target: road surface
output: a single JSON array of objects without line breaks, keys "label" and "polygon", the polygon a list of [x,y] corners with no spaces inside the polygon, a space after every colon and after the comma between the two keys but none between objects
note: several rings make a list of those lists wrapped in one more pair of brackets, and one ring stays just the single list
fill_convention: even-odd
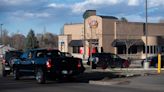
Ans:
[{"label": "road surface", "polygon": [[[164,84],[164,75],[152,75],[148,76],[134,77],[129,79],[130,81],[129,83],[125,83],[121,84],[106,86],[91,84],[89,84],[89,81],[95,79],[93,78],[97,79],[99,78],[95,76],[100,76],[103,74],[101,73],[96,73],[92,74],[86,73],[86,75],[81,75],[77,81],[57,81],[59,82],[52,81],[48,81],[48,83],[46,84],[37,84],[34,78],[30,77],[24,77],[17,81],[13,79],[12,75],[5,78],[1,77],[0,78],[0,92],[164,92],[164,89],[162,88]],[[91,76],[88,76],[89,75]],[[156,88],[157,87],[159,88]]]}]

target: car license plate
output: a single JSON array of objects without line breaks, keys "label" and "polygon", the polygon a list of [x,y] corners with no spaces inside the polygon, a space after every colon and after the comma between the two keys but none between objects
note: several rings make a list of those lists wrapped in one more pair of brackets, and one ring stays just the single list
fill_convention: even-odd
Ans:
[{"label": "car license plate", "polygon": [[64,70],[63,69],[62,74],[68,74],[68,71]]},{"label": "car license plate", "polygon": [[10,70],[10,67],[5,67],[5,70]]}]

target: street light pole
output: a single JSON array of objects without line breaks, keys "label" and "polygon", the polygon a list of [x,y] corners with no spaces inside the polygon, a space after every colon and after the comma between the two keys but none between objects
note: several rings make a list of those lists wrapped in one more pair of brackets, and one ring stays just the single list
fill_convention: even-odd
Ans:
[{"label": "street light pole", "polygon": [[3,44],[3,40],[2,35],[3,31],[2,33],[3,30],[2,29],[3,24],[1,24],[1,44]]},{"label": "street light pole", "polygon": [[145,26],[145,39],[146,37],[145,41],[146,39],[145,47],[146,61],[145,63],[144,61],[144,67],[146,70],[149,66],[149,63],[147,58],[148,56],[148,52],[147,54],[148,50],[147,52],[148,48],[147,50],[148,46],[148,37],[147,39],[148,33],[148,28],[147,24],[148,20],[147,7],[147,0],[145,0],[145,17],[146,21]]}]

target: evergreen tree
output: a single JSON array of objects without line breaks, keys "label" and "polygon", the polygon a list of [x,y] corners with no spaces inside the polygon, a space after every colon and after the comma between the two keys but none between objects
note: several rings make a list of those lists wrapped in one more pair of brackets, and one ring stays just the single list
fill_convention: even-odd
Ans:
[{"label": "evergreen tree", "polygon": [[125,17],[121,17],[120,21],[121,20],[123,22],[128,22],[128,21]]},{"label": "evergreen tree", "polygon": [[31,29],[28,34],[26,38],[25,48],[26,47],[25,49],[28,50],[26,49],[31,49],[38,48],[39,47],[37,39],[35,36],[35,34],[33,30]]}]

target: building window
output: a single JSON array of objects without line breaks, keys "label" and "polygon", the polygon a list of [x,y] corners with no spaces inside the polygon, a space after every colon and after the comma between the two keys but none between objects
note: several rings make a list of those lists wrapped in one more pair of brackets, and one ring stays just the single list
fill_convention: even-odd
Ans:
[{"label": "building window", "polygon": [[150,50],[148,45],[147,48],[147,53],[149,53],[149,49]]},{"label": "building window", "polygon": [[154,55],[157,51],[156,50],[156,46],[154,46]]},{"label": "building window", "polygon": [[143,53],[145,53],[145,46],[143,46]]},{"label": "building window", "polygon": [[[147,53],[150,54],[155,53],[157,49],[157,47],[155,46],[147,46]],[[143,46],[143,53],[146,53],[145,46]],[[156,49],[155,50],[155,48],[156,48]]]},{"label": "building window", "polygon": [[150,46],[150,53],[153,54],[153,46]]},{"label": "building window", "polygon": [[117,54],[126,54],[126,47],[124,46],[121,46],[117,47]]},{"label": "building window", "polygon": [[137,46],[133,46],[129,48],[129,54],[136,54],[137,52]]},{"label": "building window", "polygon": [[73,46],[73,53],[80,53],[80,47],[78,46]]},{"label": "building window", "polygon": [[164,46],[161,46],[161,53],[163,53],[164,51]]}]

